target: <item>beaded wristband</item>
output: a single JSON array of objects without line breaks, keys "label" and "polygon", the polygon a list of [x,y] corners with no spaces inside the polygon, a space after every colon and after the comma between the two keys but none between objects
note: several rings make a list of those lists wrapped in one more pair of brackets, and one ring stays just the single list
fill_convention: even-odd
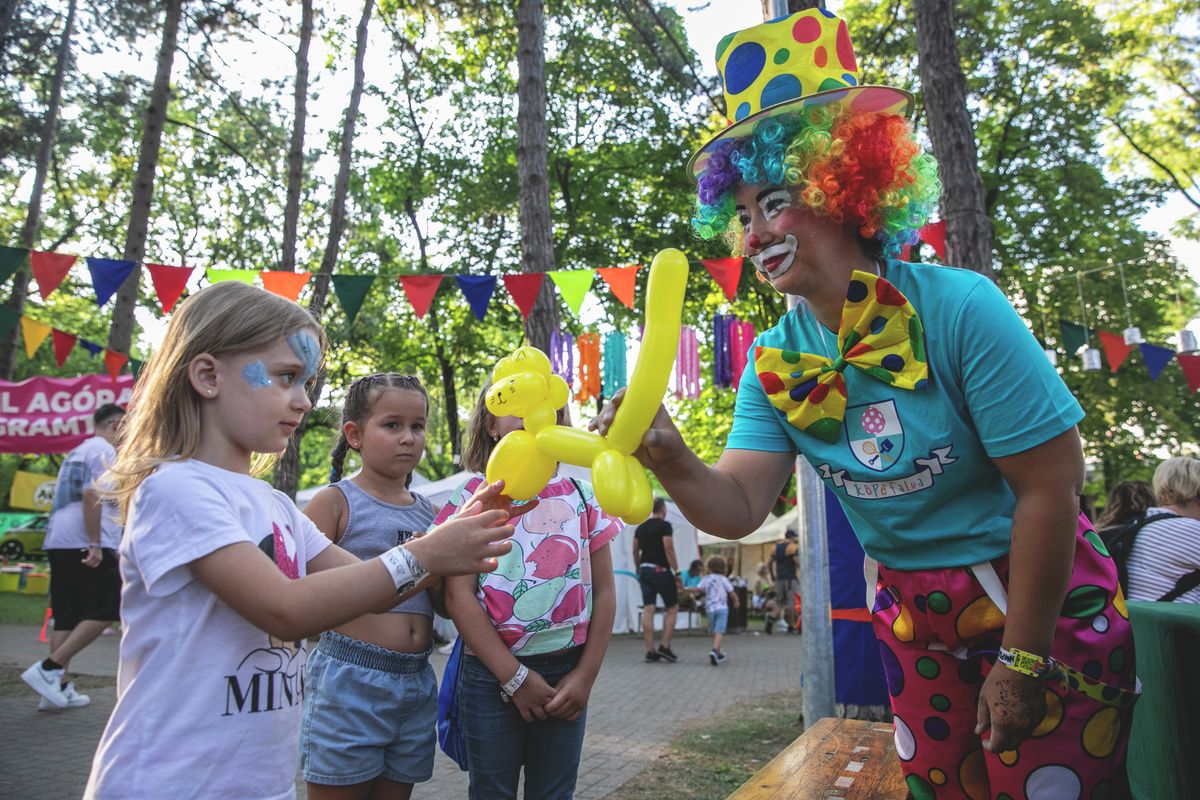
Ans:
[{"label": "beaded wristband", "polygon": [[1043,678],[1055,671],[1052,659],[1046,659],[1028,652],[1015,648],[1007,648],[1001,647],[998,654],[997,661],[1012,670],[1036,678]]}]

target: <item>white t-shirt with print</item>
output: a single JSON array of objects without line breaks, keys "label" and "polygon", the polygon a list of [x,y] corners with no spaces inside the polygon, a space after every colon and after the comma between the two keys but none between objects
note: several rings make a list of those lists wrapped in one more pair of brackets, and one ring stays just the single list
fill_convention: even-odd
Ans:
[{"label": "white t-shirt with print", "polygon": [[733,590],[732,583],[724,576],[713,573],[705,575],[701,580],[699,586],[705,593],[705,608],[710,613],[715,610],[728,610],[728,596]]},{"label": "white t-shirt with print", "polygon": [[274,800],[294,797],[307,643],[274,639],[242,618],[192,575],[190,563],[223,547],[247,541],[263,550],[290,579],[306,575],[306,563],[331,544],[287,497],[260,480],[194,460],[164,464],[139,487],[132,502],[120,551],[123,638],[121,643],[117,702],[97,749],[84,798],[158,799],[204,798]]},{"label": "white t-shirt with print", "polygon": [[[110,466],[115,457],[115,448],[102,437],[96,436],[84,441],[69,453],[61,466],[56,482],[54,502],[43,547],[47,549],[69,549],[86,548],[89,544],[83,517],[83,497],[85,491],[94,487],[97,481]],[[108,502],[102,506],[101,525],[101,546],[113,550],[118,547],[121,534],[121,525],[116,507]]]}]

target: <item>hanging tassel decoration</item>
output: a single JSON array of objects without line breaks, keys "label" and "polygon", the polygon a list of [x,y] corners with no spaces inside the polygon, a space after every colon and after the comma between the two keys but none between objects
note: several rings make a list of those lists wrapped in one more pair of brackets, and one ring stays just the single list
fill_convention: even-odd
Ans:
[{"label": "hanging tassel decoration", "polygon": [[619,332],[613,331],[606,334],[604,340],[603,365],[603,395],[610,398],[621,388],[627,385],[628,381],[627,372],[627,358],[626,341],[624,335]]},{"label": "hanging tassel decoration", "polygon": [[566,333],[556,330],[551,333],[550,351],[551,368],[553,372],[563,378],[569,386],[574,382],[574,357],[575,341],[573,337]]},{"label": "hanging tassel decoration", "polygon": [[683,326],[681,330],[680,342],[676,360],[675,387],[676,397],[682,399],[696,399],[700,397],[699,384],[699,367],[698,338],[694,329],[689,326]]},{"label": "hanging tassel decoration", "polygon": [[739,386],[740,381],[748,361],[748,351],[756,335],[753,324],[747,321],[733,320],[731,327],[731,365],[732,369],[731,382],[735,391]]},{"label": "hanging tassel decoration", "polygon": [[580,389],[576,392],[576,402],[583,403],[600,396],[601,388],[600,359],[600,350],[599,335],[595,333],[586,333],[578,336],[577,343],[580,355],[579,368]]},{"label": "hanging tassel decoration", "polygon": [[732,315],[716,314],[713,318],[714,385],[720,388],[729,388],[732,384],[732,373],[730,331]]}]

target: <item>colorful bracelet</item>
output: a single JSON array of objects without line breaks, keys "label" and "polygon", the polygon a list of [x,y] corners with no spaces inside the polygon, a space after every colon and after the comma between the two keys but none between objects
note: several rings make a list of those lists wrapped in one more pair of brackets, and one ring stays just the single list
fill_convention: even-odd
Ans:
[{"label": "colorful bracelet", "polygon": [[1036,678],[1046,678],[1056,670],[1052,658],[1044,658],[1016,648],[1009,648],[1001,647],[998,654],[997,661],[1013,671]]}]

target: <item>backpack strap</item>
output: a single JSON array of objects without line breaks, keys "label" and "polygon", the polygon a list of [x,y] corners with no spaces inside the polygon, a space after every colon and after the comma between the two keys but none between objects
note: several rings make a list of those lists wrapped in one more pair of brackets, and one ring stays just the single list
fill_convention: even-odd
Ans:
[{"label": "backpack strap", "polygon": [[1157,602],[1173,602],[1185,593],[1200,585],[1200,569],[1196,569],[1180,577],[1177,581],[1174,588],[1159,598]]}]

